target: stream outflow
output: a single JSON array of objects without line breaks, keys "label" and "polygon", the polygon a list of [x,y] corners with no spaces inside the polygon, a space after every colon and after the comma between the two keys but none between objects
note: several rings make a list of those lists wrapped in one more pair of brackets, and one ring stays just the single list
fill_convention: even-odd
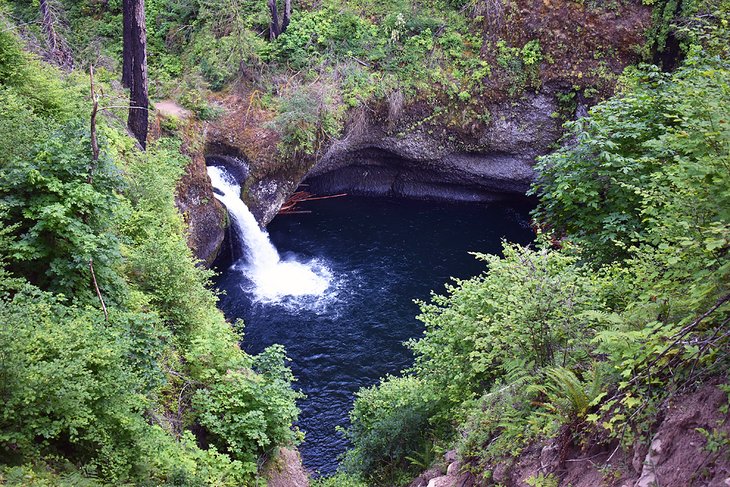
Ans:
[{"label": "stream outflow", "polygon": [[244,350],[254,354],[275,343],[283,344],[292,360],[290,364],[298,381],[294,384],[308,396],[300,403],[301,413],[298,426],[307,433],[300,448],[306,468],[325,474],[333,472],[348,443],[334,428],[346,425],[355,392],[361,387],[371,386],[388,374],[395,374],[412,364],[412,355],[402,342],[420,336],[424,327],[415,317],[419,310],[413,299],[428,300],[431,289],[442,294],[451,277],[466,278],[483,272],[486,267],[467,252],[499,253],[502,239],[526,244],[532,240],[527,206],[453,204],[351,196],[304,203],[310,214],[280,215],[263,231],[240,199],[238,186],[223,168],[208,167],[218,198],[227,207],[234,226],[216,265],[220,273],[215,284],[224,292],[219,304],[229,319],[243,318],[245,325]]}]

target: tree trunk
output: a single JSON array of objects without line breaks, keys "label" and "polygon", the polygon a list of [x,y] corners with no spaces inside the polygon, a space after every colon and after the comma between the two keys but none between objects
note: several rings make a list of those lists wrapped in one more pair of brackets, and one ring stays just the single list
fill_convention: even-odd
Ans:
[{"label": "tree trunk", "polygon": [[144,0],[122,0],[129,3],[128,7],[131,19],[132,29],[129,49],[123,53],[123,57],[130,65],[131,76],[130,93],[130,106],[127,125],[144,150],[146,146],[146,141],[148,129],[148,98],[146,44],[146,29],[144,5]]},{"label": "tree trunk", "polygon": [[270,12],[271,17],[270,28],[270,40],[274,40],[279,36],[280,32],[277,7],[276,0],[268,0],[268,5]]},{"label": "tree trunk", "polygon": [[280,34],[285,32],[290,22],[291,12],[291,0],[285,0],[285,7],[281,25]]},{"label": "tree trunk", "polygon": [[123,28],[123,39],[122,74],[122,85],[127,88],[131,88],[132,72],[132,62],[131,51],[133,24],[133,15],[131,11],[131,6],[132,0],[122,0]]}]

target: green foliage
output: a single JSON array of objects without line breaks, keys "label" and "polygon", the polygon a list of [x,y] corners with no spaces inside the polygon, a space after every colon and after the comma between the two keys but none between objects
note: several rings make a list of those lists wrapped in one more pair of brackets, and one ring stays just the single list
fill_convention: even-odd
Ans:
[{"label": "green foliage", "polygon": [[208,388],[199,389],[193,398],[194,407],[200,411],[199,421],[213,436],[214,442],[232,454],[234,458],[242,461],[245,468],[251,473],[255,473],[257,454],[261,451],[271,451],[275,446],[291,444],[300,439],[291,428],[291,424],[297,418],[298,410],[295,405],[295,400],[303,396],[290,389],[294,379],[290,370],[285,364],[287,360],[282,346],[276,345],[266,349],[262,354],[256,357],[254,368],[259,374],[254,374],[249,370],[229,371],[222,375]]},{"label": "green foliage", "polygon": [[48,133],[46,138],[33,146],[29,154],[7,161],[0,179],[0,202],[8,211],[6,218],[16,226],[14,242],[10,246],[8,256],[11,270],[26,276],[41,287],[69,295],[86,296],[91,299],[89,262],[92,258],[96,264],[96,270],[111,287],[115,286],[108,268],[116,264],[118,257],[117,243],[111,231],[111,223],[118,200],[115,190],[120,186],[120,179],[108,157],[101,158],[96,165],[92,165],[90,143],[86,128],[79,123],[71,123],[55,131]]},{"label": "green foliage", "polygon": [[539,474],[532,476],[525,480],[526,484],[532,487],[559,487],[559,480],[554,474],[549,474],[539,473]]},{"label": "green foliage", "polygon": [[346,430],[346,436],[354,446],[347,453],[342,466],[347,473],[368,475],[381,485],[397,485],[396,479],[404,469],[410,468],[412,473],[417,471],[405,457],[417,455],[427,445],[432,446],[433,429],[428,420],[436,411],[439,398],[432,385],[412,376],[385,378],[380,385],[362,389],[358,392],[350,417],[351,426]]},{"label": "green foliage", "polygon": [[312,154],[316,153],[325,141],[339,134],[341,127],[341,107],[336,105],[326,85],[311,85],[293,91],[281,100],[277,116],[272,124],[281,135],[281,141],[279,145],[280,152],[286,156]]},{"label": "green foliage", "polygon": [[208,320],[215,305],[215,298],[205,289],[211,272],[192,266],[190,252],[183,237],[184,224],[174,205],[174,192],[177,180],[182,175],[187,159],[179,153],[179,142],[172,140],[163,140],[152,145],[145,154],[135,154],[128,158],[127,172],[129,176],[127,194],[131,207],[128,215],[120,229],[125,245],[125,271],[134,287],[145,294],[171,328],[177,330],[192,331]]},{"label": "green foliage", "polygon": [[[101,159],[92,162],[87,114],[79,110],[86,81],[68,77],[63,103],[56,103],[59,73],[16,50],[17,39],[10,37],[0,62],[8,77],[0,81],[0,99],[7,102],[0,110],[0,148],[2,152],[0,179],[0,389],[0,465],[2,483],[30,485],[120,485],[233,486],[255,482],[259,457],[272,449],[298,441],[301,435],[290,428],[298,413],[283,349],[274,348],[252,358],[238,347],[239,337],[216,308],[216,298],[208,288],[211,273],[197,266],[185,241],[185,225],[175,206],[175,189],[189,159],[181,154],[180,140],[157,140],[142,154],[113,118],[98,118]],[[92,258],[99,291],[109,310],[108,322],[103,316],[88,264]],[[190,431],[194,425],[210,438],[211,445],[203,449]],[[9,33],[2,31],[0,42],[7,42]],[[231,423],[221,424],[219,415],[228,417]]]},{"label": "green foliage", "polygon": [[64,91],[65,85],[57,78],[55,70],[49,70],[22,49],[20,43],[7,24],[4,18],[0,17],[0,24],[2,28],[0,32],[0,86],[24,100],[27,109],[42,116],[59,116],[68,111],[70,105]]},{"label": "green foliage", "polygon": [[366,44],[376,42],[377,28],[371,23],[347,10],[342,11],[338,9],[326,7],[322,9],[311,11],[295,10],[288,28],[276,41],[272,46],[264,51],[268,59],[277,60],[288,64],[296,70],[315,65],[326,56],[336,59],[344,59],[348,57],[366,55]]},{"label": "green foliage", "polygon": [[[222,13],[226,13],[231,16],[231,29],[226,29],[227,34],[220,37],[216,36],[213,26],[204,28],[196,35],[191,52],[191,59],[198,65],[201,74],[213,90],[220,90],[228,83],[235,79],[243,67],[258,60],[257,50],[262,50],[264,45],[261,39],[243,25],[239,24],[241,17],[234,15],[235,9],[232,11],[219,4],[230,3],[237,6],[239,2],[206,2],[204,12],[209,12],[208,16]],[[209,10],[215,7],[221,8],[221,10]]]},{"label": "green foliage", "polygon": [[209,102],[202,96],[200,92],[189,90],[184,93],[180,98],[180,101],[183,106],[193,111],[200,121],[216,120],[223,114],[224,110],[215,104]]},{"label": "green foliage", "polygon": [[[159,371],[150,370],[150,357],[143,357],[144,352],[160,347],[155,343],[154,328],[149,325],[149,318],[134,319],[135,326],[113,327],[106,326],[100,311],[65,306],[52,296],[27,286],[8,300],[0,301],[0,356],[4,357],[0,364],[0,395],[3,399],[3,412],[0,424],[0,452],[5,459],[20,452],[24,460],[33,459],[33,454],[65,454],[69,460],[86,464],[86,468],[112,480],[127,477],[140,453],[136,440],[146,426],[140,414],[146,404],[143,394],[151,375],[159,375]],[[112,313],[112,323],[129,322],[129,317]],[[145,380],[140,376],[141,372],[149,376]]]},{"label": "green foliage", "polygon": [[476,395],[510,370],[517,356],[528,369],[554,365],[572,365],[584,359],[588,352],[585,342],[605,325],[604,318],[592,311],[607,309],[600,286],[604,285],[600,278],[580,266],[577,257],[546,249],[536,251],[505,243],[504,257],[477,255],[490,267],[487,274],[448,286],[449,296],[432,296],[432,303],[420,303],[422,315],[418,318],[426,324],[425,338],[410,343],[417,355],[415,369],[420,374],[435,380],[446,392],[452,403],[457,404]]},{"label": "green foliage", "polygon": [[702,57],[695,51],[682,68],[672,76],[647,67],[642,71],[630,70],[624,81],[624,94],[592,108],[591,117],[568,124],[576,143],[542,159],[539,164],[540,178],[533,191],[542,201],[535,215],[558,235],[568,234],[602,261],[628,256],[631,247],[646,243],[661,247],[671,243],[691,247],[700,246],[710,253],[724,246],[730,202],[728,175],[728,147],[730,143],[730,130],[726,122],[728,115],[728,66],[722,60]]},{"label": "green foliage", "polygon": [[458,444],[459,454],[464,458],[472,458],[477,467],[486,468],[495,460],[505,457],[518,456],[531,441],[553,434],[556,426],[552,418],[539,414],[534,414],[533,404],[536,398],[532,388],[531,376],[518,366],[501,382],[497,383],[477,400],[466,404],[464,420],[460,422],[460,428],[464,433]]},{"label": "green foliage", "polygon": [[0,129],[4,135],[0,144],[0,206],[5,209],[3,224],[12,228],[12,236],[5,249],[5,259],[11,270],[23,275],[43,288],[91,300],[89,262],[92,258],[96,263],[96,271],[108,284],[110,289],[118,289],[121,284],[110,270],[118,261],[116,238],[110,233],[118,198],[115,191],[121,186],[121,180],[106,152],[96,164],[92,164],[90,140],[85,122],[74,118],[80,98],[77,87],[59,82],[58,72],[40,63],[20,50],[18,40],[7,30],[0,33],[0,71],[3,77],[0,87],[1,112]]},{"label": "green foliage", "polygon": [[505,41],[501,40],[496,42],[497,56],[497,63],[507,74],[509,78],[509,90],[512,95],[516,94],[528,87],[536,89],[540,87],[540,79],[539,74],[540,64],[543,58],[540,44],[538,40],[533,40],[529,41],[521,48],[508,46]]},{"label": "green foliage", "polygon": [[367,487],[368,485],[361,477],[354,475],[343,473],[339,473],[329,477],[322,477],[315,479],[310,483],[311,487]]},{"label": "green foliage", "polygon": [[543,371],[544,383],[533,386],[533,390],[538,391],[546,397],[544,406],[550,414],[554,414],[562,422],[569,423],[573,421],[578,421],[584,418],[601,394],[602,383],[596,369],[592,370],[593,376],[591,382],[584,382],[571,370],[564,367],[551,367]]},{"label": "green foliage", "polygon": [[27,464],[20,466],[4,466],[0,467],[0,484],[12,487],[100,487],[102,483],[92,478],[85,477],[81,472],[75,471],[59,473],[52,472],[43,466],[35,466]]}]

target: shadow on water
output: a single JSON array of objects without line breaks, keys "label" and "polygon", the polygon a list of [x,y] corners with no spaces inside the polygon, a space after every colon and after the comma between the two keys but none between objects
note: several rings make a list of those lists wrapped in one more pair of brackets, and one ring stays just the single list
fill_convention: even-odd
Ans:
[{"label": "shadow on water", "polygon": [[529,226],[529,206],[516,204],[457,204],[357,197],[350,197],[308,202],[302,207],[312,213],[278,216],[268,227],[271,240],[284,260],[289,259],[324,266],[331,275],[330,287],[322,294],[267,302],[257,302],[245,275],[231,267],[231,246],[237,247],[236,236],[229,238],[216,266],[220,273],[215,284],[226,293],[219,303],[229,319],[242,318],[246,323],[243,349],[254,354],[275,343],[283,344],[292,360],[291,366],[298,381],[296,385],[308,396],[301,403],[300,428],[306,431],[306,440],[300,447],[306,468],[326,474],[336,470],[338,457],[346,448],[346,441],[334,429],[339,425],[345,425],[355,392],[361,387],[373,385],[383,376],[396,373],[412,364],[412,355],[402,342],[422,334],[423,326],[415,317],[419,311],[413,299],[427,300],[432,289],[440,294],[451,277],[466,278],[482,272],[485,266],[467,252],[500,253],[502,239],[526,244],[534,238]]}]

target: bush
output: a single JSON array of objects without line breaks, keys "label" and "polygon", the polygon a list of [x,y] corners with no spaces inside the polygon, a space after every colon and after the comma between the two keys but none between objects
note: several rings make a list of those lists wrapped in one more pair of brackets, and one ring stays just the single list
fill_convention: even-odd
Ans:
[{"label": "bush", "polygon": [[[109,479],[124,479],[130,474],[140,455],[138,440],[146,426],[141,414],[147,403],[143,394],[153,376],[156,381],[159,372],[139,358],[147,347],[139,347],[140,342],[154,343],[149,327],[132,330],[133,334],[122,333],[105,323],[101,311],[65,306],[52,296],[31,287],[25,287],[11,299],[5,298],[0,303],[0,353],[4,358],[0,363],[0,396],[4,400],[0,424],[0,448],[5,459],[33,460],[40,454],[63,455],[71,461],[85,464],[90,472],[98,469],[98,473]],[[126,317],[111,315],[112,324]]]},{"label": "bush", "polygon": [[330,91],[326,85],[311,85],[292,90],[287,96],[282,98],[277,115],[272,125],[279,132],[281,139],[279,150],[284,156],[311,155],[318,151],[325,141],[340,134],[342,119],[342,107],[331,96]]},{"label": "bush", "polygon": [[296,69],[300,69],[317,64],[325,58],[341,60],[353,56],[363,56],[366,52],[365,46],[369,43],[375,41],[376,27],[365,19],[347,10],[342,11],[340,5],[336,8],[327,8],[311,11],[297,9],[293,13],[290,24],[285,32],[280,35],[265,54],[264,58],[285,63]]},{"label": "bush", "polygon": [[92,164],[88,129],[76,121],[46,134],[46,139],[36,143],[28,155],[8,161],[0,178],[0,202],[7,210],[6,221],[15,225],[15,238],[8,251],[8,260],[11,270],[27,277],[40,287],[90,301],[96,298],[90,285],[89,261],[93,259],[97,276],[114,297],[122,285],[110,268],[118,264],[119,257],[117,240],[111,231],[111,224],[119,199],[116,193],[121,181],[113,164],[105,154],[96,165]]},{"label": "bush", "polygon": [[28,108],[33,112],[43,116],[61,116],[68,113],[69,109],[73,106],[70,102],[73,98],[68,97],[64,89],[69,87],[63,85],[58,76],[58,71],[43,65],[22,49],[19,41],[7,24],[3,16],[0,20],[1,27],[0,32],[0,87],[8,88],[14,92],[27,103]]},{"label": "bush", "polygon": [[333,476],[315,479],[310,483],[311,487],[367,487],[368,485],[361,477],[343,473],[339,473]]},{"label": "bush", "polygon": [[346,430],[346,436],[353,443],[353,448],[347,452],[343,462],[343,469],[349,473],[366,475],[374,480],[380,485],[396,485],[401,471],[410,468],[413,474],[414,470],[405,457],[415,456],[427,446],[432,446],[434,434],[430,419],[438,409],[440,400],[438,392],[424,380],[410,376],[404,377],[387,377],[379,385],[359,390],[353,407],[350,413],[351,426]]},{"label": "bush", "polygon": [[730,194],[726,163],[730,129],[725,121],[730,114],[729,70],[726,62],[702,56],[694,50],[685,65],[674,74],[665,74],[652,67],[629,71],[623,80],[623,94],[592,108],[591,117],[567,124],[575,143],[541,159],[538,165],[539,179],[532,192],[542,199],[536,214],[557,236],[566,235],[579,242],[600,262],[627,257],[631,248],[644,244],[659,246],[684,241],[683,245],[702,245],[710,252],[724,245]]},{"label": "bush", "polygon": [[477,254],[478,258],[486,261],[489,269],[485,275],[462,281],[448,287],[448,296],[433,296],[431,303],[420,303],[422,313],[418,318],[426,324],[425,337],[410,343],[416,354],[415,372],[434,381],[443,388],[451,402],[455,405],[479,395],[496,380],[505,376],[517,357],[528,371],[547,366],[562,364],[571,366],[585,359],[588,352],[588,342],[605,324],[601,315],[594,312],[608,309],[603,287],[608,287],[600,278],[580,266],[578,257],[548,249],[532,250],[515,245],[504,244],[504,258]]},{"label": "bush", "polygon": [[290,427],[299,414],[294,401],[301,396],[290,388],[294,377],[285,365],[287,359],[281,346],[271,346],[255,359],[254,367],[260,372],[256,375],[249,370],[228,371],[207,387],[198,390],[193,398],[193,406],[199,416],[200,423],[211,433],[213,442],[242,462],[247,472],[256,474],[257,466],[256,460],[259,453],[271,451],[277,446],[293,444],[301,438]]}]

